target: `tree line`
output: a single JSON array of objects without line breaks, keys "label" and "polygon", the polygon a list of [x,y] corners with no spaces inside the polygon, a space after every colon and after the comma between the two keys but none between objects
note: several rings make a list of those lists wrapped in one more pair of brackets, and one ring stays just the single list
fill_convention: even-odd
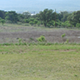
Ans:
[{"label": "tree line", "polygon": [[6,11],[0,10],[0,21],[2,24],[7,23],[20,23],[18,22],[22,23],[26,23],[32,25],[39,25],[37,26],[44,25],[46,27],[63,27],[70,28],[75,27],[79,28],[80,26],[80,11],[69,12],[65,11],[58,13],[57,12],[52,10],[53,9],[43,9],[45,10],[41,11],[38,13],[34,15],[30,15],[32,14],[29,12],[17,13],[14,11]]}]

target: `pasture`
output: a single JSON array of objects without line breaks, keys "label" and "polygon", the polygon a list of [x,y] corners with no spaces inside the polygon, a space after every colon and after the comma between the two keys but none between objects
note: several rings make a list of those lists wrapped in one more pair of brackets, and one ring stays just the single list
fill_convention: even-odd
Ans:
[{"label": "pasture", "polygon": [[80,80],[80,45],[64,44],[62,45],[58,44],[56,45],[0,45],[0,80]]},{"label": "pasture", "polygon": [[[72,29],[58,28],[47,28],[40,26],[32,26],[25,24],[7,24],[1,25],[0,23],[0,80],[80,80],[80,43],[80,30],[76,29]],[[43,35],[45,37],[46,41],[46,43],[39,44],[36,39]],[[20,42],[22,43],[27,43],[23,45],[21,44],[19,46],[19,39],[23,41]],[[63,44],[68,38],[69,42],[68,44]],[[65,34],[65,36],[64,38],[60,37],[64,34]],[[70,44],[72,43],[79,43],[77,44]],[[52,43],[58,43],[56,44],[50,44]],[[7,45],[4,45],[5,44]]]}]

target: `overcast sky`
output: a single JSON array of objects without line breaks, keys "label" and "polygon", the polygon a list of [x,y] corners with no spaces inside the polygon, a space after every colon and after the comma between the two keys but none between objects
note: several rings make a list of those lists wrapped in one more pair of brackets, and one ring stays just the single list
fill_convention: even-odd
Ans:
[{"label": "overcast sky", "polygon": [[75,11],[80,9],[80,0],[0,0],[0,10],[9,10],[22,11],[40,11],[45,9],[46,8],[52,9],[55,10],[56,9],[58,11]]}]

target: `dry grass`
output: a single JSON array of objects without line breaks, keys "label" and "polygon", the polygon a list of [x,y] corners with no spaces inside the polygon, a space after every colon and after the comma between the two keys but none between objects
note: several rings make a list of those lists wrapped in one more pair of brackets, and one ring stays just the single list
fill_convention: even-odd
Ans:
[{"label": "dry grass", "polygon": [[[0,23],[0,43],[17,43],[18,42],[18,38],[20,38],[24,41],[22,42],[27,42],[25,43],[30,42],[36,42],[36,38],[40,37],[41,35],[45,36],[45,37],[48,43],[49,42],[59,42],[57,43],[61,42],[59,43],[64,42],[67,40],[69,40],[69,42],[75,42],[80,43],[80,37],[79,39],[80,35],[80,31],[76,29],[70,29],[60,28],[62,29],[58,28],[59,29],[55,28],[47,28],[36,26],[32,26],[28,25],[30,26],[25,26],[25,24],[17,25],[19,24],[4,24],[3,27]],[[63,34],[67,35],[63,38],[60,36]]]},{"label": "dry grass", "polygon": [[47,46],[37,45],[25,46],[19,45],[21,46],[12,45],[10,46],[0,46],[0,80],[80,80],[80,45],[51,45]]}]

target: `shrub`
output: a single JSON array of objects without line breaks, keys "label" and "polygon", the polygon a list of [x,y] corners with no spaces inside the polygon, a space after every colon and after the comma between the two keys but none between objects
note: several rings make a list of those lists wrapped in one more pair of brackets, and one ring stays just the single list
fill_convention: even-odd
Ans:
[{"label": "shrub", "polygon": [[37,41],[42,42],[46,41],[45,37],[43,36],[39,36],[41,37],[37,38]]},{"label": "shrub", "polygon": [[48,27],[52,26],[48,23],[45,25]]},{"label": "shrub", "polygon": [[66,36],[65,33],[60,36],[63,38]]},{"label": "shrub", "polygon": [[32,25],[36,24],[32,21],[28,22]]},{"label": "shrub", "polygon": [[80,27],[80,23],[77,23],[76,26],[78,29]]},{"label": "shrub", "polygon": [[22,39],[20,38],[18,39],[20,46],[22,43]]},{"label": "shrub", "polygon": [[34,22],[36,25],[38,22],[38,20],[35,19]]},{"label": "shrub", "polygon": [[23,20],[27,23],[29,23],[29,19],[25,19]]},{"label": "shrub", "polygon": [[3,20],[2,18],[0,21],[2,24],[2,26],[5,22],[4,18]]},{"label": "shrub", "polygon": [[69,39],[68,38],[65,42],[66,44],[69,43]]},{"label": "shrub", "polygon": [[37,24],[39,27],[41,24],[41,22],[39,20]]}]

